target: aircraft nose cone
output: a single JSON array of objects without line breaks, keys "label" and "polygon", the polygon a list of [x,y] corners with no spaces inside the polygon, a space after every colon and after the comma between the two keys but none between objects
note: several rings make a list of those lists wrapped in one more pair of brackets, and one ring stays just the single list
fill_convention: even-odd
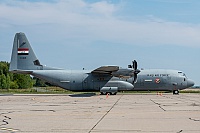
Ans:
[{"label": "aircraft nose cone", "polygon": [[188,79],[187,82],[187,87],[191,87],[194,86],[195,83],[193,83],[195,82],[190,79]]}]

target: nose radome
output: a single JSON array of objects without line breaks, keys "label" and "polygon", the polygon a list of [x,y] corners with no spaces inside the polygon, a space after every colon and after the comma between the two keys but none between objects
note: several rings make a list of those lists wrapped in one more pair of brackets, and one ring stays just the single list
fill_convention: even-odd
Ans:
[{"label": "nose radome", "polygon": [[188,79],[187,82],[187,87],[191,87],[194,86],[195,83],[193,83],[195,82],[190,79]]}]

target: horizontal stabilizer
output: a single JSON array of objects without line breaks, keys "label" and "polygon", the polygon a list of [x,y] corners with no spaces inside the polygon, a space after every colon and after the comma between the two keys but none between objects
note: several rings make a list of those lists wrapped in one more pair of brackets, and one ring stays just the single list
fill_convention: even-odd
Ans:
[{"label": "horizontal stabilizer", "polygon": [[32,74],[33,72],[34,71],[26,70],[13,70],[9,72],[15,73],[26,74]]}]

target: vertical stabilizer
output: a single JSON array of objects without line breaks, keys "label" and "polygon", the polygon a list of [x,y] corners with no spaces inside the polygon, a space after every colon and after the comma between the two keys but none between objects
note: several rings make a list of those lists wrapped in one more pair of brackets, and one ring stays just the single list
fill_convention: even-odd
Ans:
[{"label": "vertical stabilizer", "polygon": [[39,61],[36,57],[34,53],[32,48],[31,48],[30,44],[27,39],[25,35],[26,34],[19,32],[21,33],[16,33],[15,36],[13,44],[13,47],[11,59],[10,66],[9,70],[11,71],[26,70],[35,70],[42,69],[42,66]]}]

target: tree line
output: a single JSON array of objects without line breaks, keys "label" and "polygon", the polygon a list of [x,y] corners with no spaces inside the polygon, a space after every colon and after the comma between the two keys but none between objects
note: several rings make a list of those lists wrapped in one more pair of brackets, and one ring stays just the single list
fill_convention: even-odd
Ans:
[{"label": "tree line", "polygon": [[31,77],[30,75],[24,74],[18,74],[9,72],[9,63],[7,62],[1,61],[0,64],[0,89],[23,89],[32,88],[34,86],[38,86],[42,87],[44,86],[48,86],[51,84],[46,83],[46,82],[35,77]]}]

